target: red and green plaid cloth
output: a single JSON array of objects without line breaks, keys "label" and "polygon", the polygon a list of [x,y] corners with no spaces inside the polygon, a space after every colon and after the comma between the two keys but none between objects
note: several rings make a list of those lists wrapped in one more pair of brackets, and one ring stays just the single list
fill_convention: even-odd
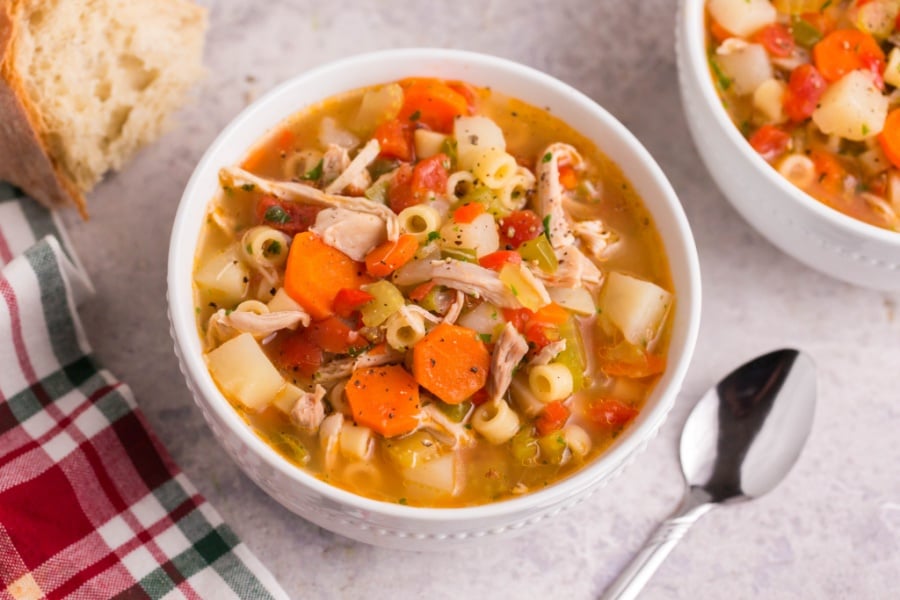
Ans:
[{"label": "red and green plaid cloth", "polygon": [[180,471],[149,429],[128,388],[96,363],[77,315],[75,306],[92,293],[90,284],[68,246],[57,221],[33,201],[12,199],[12,190],[0,183],[0,599],[75,598],[287,598],[275,580]]}]

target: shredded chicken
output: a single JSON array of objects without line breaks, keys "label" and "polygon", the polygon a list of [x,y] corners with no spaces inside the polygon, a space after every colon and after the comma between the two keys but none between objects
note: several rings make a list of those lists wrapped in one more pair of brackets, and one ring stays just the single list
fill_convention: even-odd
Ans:
[{"label": "shredded chicken", "polygon": [[435,284],[445,286],[477,297],[481,297],[500,307],[507,308],[520,308],[521,304],[507,286],[501,282],[496,272],[472,263],[451,259],[430,261],[430,278]]},{"label": "shredded chicken", "polygon": [[317,214],[315,224],[308,229],[320,236],[324,243],[339,250],[356,261],[363,261],[370,251],[385,241],[385,228],[381,219],[375,215],[339,208],[327,208]]},{"label": "shredded chicken", "polygon": [[529,362],[529,366],[537,366],[549,364],[557,355],[566,349],[566,341],[562,339],[550,343],[543,347]]},{"label": "shredded chicken", "polygon": [[578,221],[573,224],[573,231],[593,257],[599,259],[603,257],[609,249],[618,242],[618,235],[607,228],[603,222],[599,220],[590,220],[588,221]]},{"label": "shredded chicken", "polygon": [[601,284],[603,280],[603,274],[592,261],[583,254],[575,245],[560,249],[557,253],[558,263],[558,269],[552,274],[544,271],[535,264],[528,264],[530,272],[550,287],[589,287]]},{"label": "shredded chicken", "polygon": [[424,406],[419,416],[420,422],[418,429],[425,429],[433,432],[439,435],[448,433],[452,440],[452,445],[454,448],[471,446],[475,440],[474,435],[471,430],[466,428],[466,419],[458,423],[451,420],[438,408],[433,404],[429,404]]},{"label": "shredded chicken", "polygon": [[450,324],[454,324],[460,315],[465,303],[465,295],[461,290],[456,290],[456,297],[445,314],[443,320],[444,323]]},{"label": "shredded chicken", "polygon": [[350,357],[331,361],[322,366],[315,376],[315,381],[325,383],[349,377],[355,369],[397,363],[402,361],[405,355],[393,349],[387,349],[374,354],[370,351],[365,352],[354,358]]},{"label": "shredded chicken", "polygon": [[310,322],[310,315],[301,310],[281,311],[259,314],[248,311],[236,311],[228,312],[224,309],[220,309],[210,317],[207,326],[207,341],[212,347],[240,333],[249,333],[259,339],[283,329],[294,329],[299,325],[308,326]]},{"label": "shredded chicken", "polygon": [[297,425],[300,429],[310,433],[317,431],[325,417],[325,412],[323,400],[327,389],[317,384],[313,392],[303,392],[295,402],[290,412],[290,416],[293,423]]},{"label": "shredded chicken", "polygon": [[513,370],[527,353],[529,348],[526,340],[516,329],[511,322],[507,322],[498,339],[493,351],[490,372],[490,379],[488,383],[488,391],[490,400],[500,399],[506,392],[512,380]]},{"label": "shredded chicken", "polygon": [[361,195],[372,182],[370,174],[367,169],[368,165],[377,157],[380,151],[380,145],[376,139],[372,139],[363,147],[357,155],[325,189],[325,193],[348,193],[352,195]]},{"label": "shredded chicken", "polygon": [[321,178],[323,182],[332,182],[338,178],[340,174],[346,170],[350,163],[349,153],[346,148],[340,146],[335,144],[329,144],[325,152],[322,157],[322,167]]},{"label": "shredded chicken", "polygon": [[345,209],[377,216],[384,221],[388,240],[395,241],[400,236],[400,228],[398,216],[388,207],[363,197],[352,197],[328,194],[314,187],[298,182],[275,181],[257,176],[237,167],[225,167],[219,171],[221,182],[234,186],[252,185],[263,192],[285,201],[304,203],[309,203]]},{"label": "shredded chicken", "polygon": [[548,237],[554,249],[570,246],[575,242],[571,227],[563,207],[564,191],[559,179],[559,164],[568,164],[579,170],[583,164],[583,159],[573,147],[567,144],[554,143],[541,153],[536,168],[538,183],[538,212],[542,220],[549,218],[549,228]]}]

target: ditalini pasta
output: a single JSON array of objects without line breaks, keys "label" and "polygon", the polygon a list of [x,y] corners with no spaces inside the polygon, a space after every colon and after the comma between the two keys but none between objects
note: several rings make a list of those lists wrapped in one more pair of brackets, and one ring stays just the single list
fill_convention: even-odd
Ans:
[{"label": "ditalini pasta", "polygon": [[[239,165],[221,165],[221,192],[210,202],[209,218],[198,245],[194,273],[197,323],[211,377],[247,424],[286,460],[334,485],[381,501],[448,507],[482,504],[529,492],[575,471],[607,449],[640,411],[664,368],[674,296],[665,255],[652,219],[619,169],[585,138],[549,113],[482,87],[433,79],[411,79],[353,91],[295,114],[253,148]],[[806,162],[782,165],[795,178],[805,177]],[[757,101],[770,112],[776,84]]]},{"label": "ditalini pasta", "polygon": [[895,0],[707,0],[707,44],[711,74],[723,105],[749,144],[790,182],[824,204],[851,217],[882,228],[900,232],[900,201],[889,182],[900,173],[900,94],[900,3]]}]

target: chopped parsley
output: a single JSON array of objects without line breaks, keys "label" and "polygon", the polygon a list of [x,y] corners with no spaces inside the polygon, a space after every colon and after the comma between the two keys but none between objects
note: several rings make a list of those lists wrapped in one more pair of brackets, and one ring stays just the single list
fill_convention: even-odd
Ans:
[{"label": "chopped parsley", "polygon": [[428,233],[427,238],[427,242],[432,242],[440,238],[440,233],[437,231],[432,231]]},{"label": "chopped parsley", "polygon": [[543,228],[543,232],[549,242],[550,240],[550,225],[551,217],[548,213],[542,221]]},{"label": "chopped parsley", "polygon": [[248,255],[252,255],[253,253],[252,245],[248,243],[245,247],[245,249]]},{"label": "chopped parsley", "polygon": [[252,183],[246,183],[241,186],[242,190],[246,192],[251,192],[255,189],[255,185]]},{"label": "chopped parsley", "polygon": [[864,123],[861,128],[861,132],[863,136],[867,136],[869,134],[870,130],[870,129],[867,124]]},{"label": "chopped parsley", "polygon": [[274,205],[267,209],[264,215],[264,220],[275,223],[284,224],[290,221],[290,217],[286,211],[280,206]]},{"label": "chopped parsley", "polygon": [[726,76],[714,58],[710,55],[709,60],[709,64],[717,83],[717,84],[722,91],[726,91],[732,86],[732,80]]},{"label": "chopped parsley", "polygon": [[546,163],[550,162],[552,158],[552,154],[551,152],[547,152],[542,158],[542,163]]},{"label": "chopped parsley", "polygon": [[306,180],[317,180],[321,178],[323,170],[323,159],[320,159],[316,166],[301,176],[301,179]]},{"label": "chopped parsley", "polygon": [[483,334],[478,334],[478,336],[482,342],[486,343],[490,343],[492,339],[492,335],[491,334],[481,333]]},{"label": "chopped parsley", "polygon": [[281,253],[281,249],[282,247],[280,241],[274,240],[267,246],[265,250],[265,254],[270,255],[277,255]]},{"label": "chopped parsley", "polygon": [[421,116],[421,110],[417,110],[411,114],[409,118],[410,121],[415,121],[419,120]]},{"label": "chopped parsley", "polygon": [[408,503],[407,499],[404,497],[402,497],[398,499],[398,503],[402,505],[407,505]]}]

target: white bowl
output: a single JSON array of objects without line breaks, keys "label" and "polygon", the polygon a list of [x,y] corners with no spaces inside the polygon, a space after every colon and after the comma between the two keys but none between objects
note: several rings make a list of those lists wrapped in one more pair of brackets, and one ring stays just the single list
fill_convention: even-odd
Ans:
[{"label": "white bowl", "polygon": [[[176,353],[189,387],[214,435],[246,474],[286,508],[327,529],[361,541],[389,547],[420,550],[444,548],[478,538],[493,537],[526,529],[578,502],[619,471],[654,437],[674,402],[692,355],[698,330],[701,300],[699,266],[691,231],[679,201],[663,173],[640,143],[612,116],[576,90],[535,70],[498,58],[465,52],[427,49],[406,49],[362,55],[321,67],[287,81],[248,107],[220,134],[201,159],[184,191],[174,224],[169,254],[168,289],[169,313]],[[655,218],[669,258],[677,298],[668,367],[637,420],[607,453],[575,474],[543,490],[522,497],[475,507],[448,509],[419,508],[367,499],[327,484],[284,460],[245,424],[216,387],[204,363],[193,308],[192,281],[193,257],[208,203],[218,191],[218,169],[239,162],[251,146],[285,118],[315,102],[347,90],[396,80],[410,76],[427,76],[464,80],[479,86],[487,86],[537,106],[545,106],[589,138],[623,170]]]},{"label": "white bowl", "polygon": [[876,227],[850,217],[828,207],[791,184],[754,151],[732,122],[716,92],[707,61],[704,30],[705,0],[681,0],[676,27],[676,52],[682,101],[689,128],[702,159],[719,187],[734,207],[754,228],[774,245],[801,262],[828,275],[853,284],[880,290],[900,290],[900,234]]}]

